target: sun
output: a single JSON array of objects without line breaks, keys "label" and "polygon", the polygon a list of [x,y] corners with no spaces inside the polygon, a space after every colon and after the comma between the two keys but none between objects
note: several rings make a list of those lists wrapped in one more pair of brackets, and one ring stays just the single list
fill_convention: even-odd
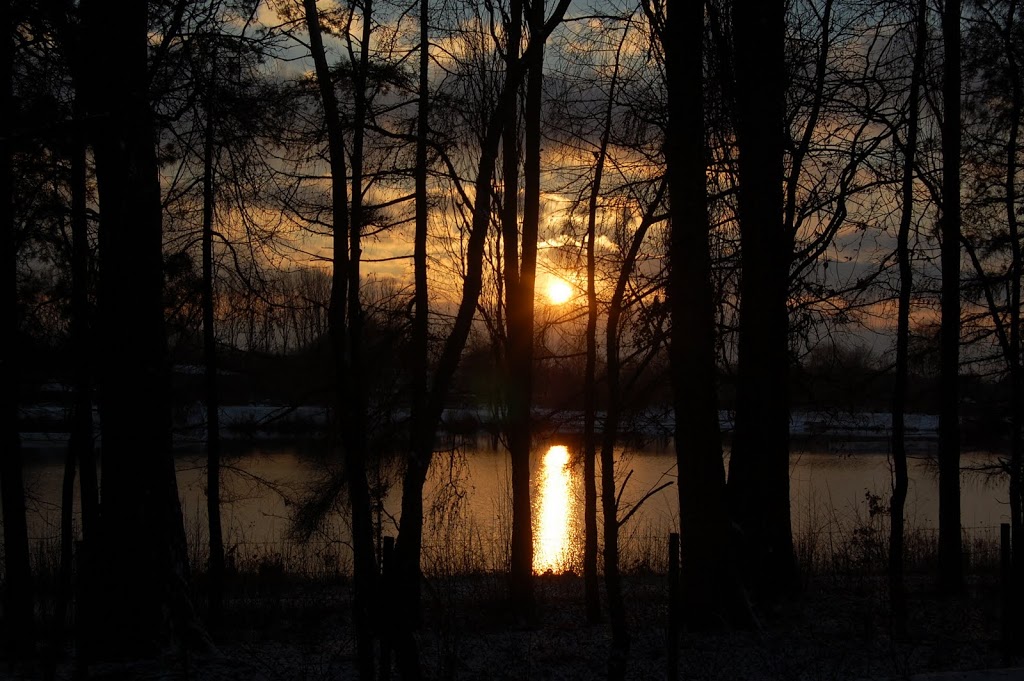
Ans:
[{"label": "sun", "polygon": [[574,293],[573,286],[561,278],[552,278],[547,286],[546,293],[548,298],[551,303],[557,305],[562,304],[568,301],[573,297]]}]

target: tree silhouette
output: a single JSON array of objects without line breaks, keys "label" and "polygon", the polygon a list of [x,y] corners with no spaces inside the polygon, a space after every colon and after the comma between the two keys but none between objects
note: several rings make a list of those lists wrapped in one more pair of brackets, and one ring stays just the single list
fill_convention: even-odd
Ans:
[{"label": "tree silhouette", "polygon": [[960,592],[964,586],[962,554],[960,499],[959,355],[960,325],[961,147],[961,4],[959,0],[946,0],[942,15],[943,61],[942,179],[941,232],[941,288],[939,452],[939,577],[941,588],[948,592]]},{"label": "tree silhouette", "polygon": [[743,595],[733,565],[719,422],[716,377],[716,333],[709,233],[704,97],[704,11],[700,3],[667,6],[667,20],[657,30],[665,55],[666,85],[668,93],[668,124],[665,147],[671,208],[670,269],[667,290],[673,328],[669,344],[675,420],[674,438],[679,475],[680,533],[681,543],[683,612],[693,627],[742,618]]},{"label": "tree silhouette", "polygon": [[793,236],[783,228],[784,103],[786,84],[784,55],[785,3],[738,0],[732,9],[736,91],[736,129],[738,153],[738,216],[741,245],[741,268],[736,413],[728,482],[732,518],[740,530],[743,548],[740,559],[756,595],[767,597],[794,588],[797,580],[790,521],[789,478],[789,419],[788,282]]},{"label": "tree silhouette", "polygon": [[[183,522],[171,454],[171,412],[168,364],[163,305],[162,218],[152,119],[147,88],[148,16],[144,3],[123,8],[92,1],[80,4],[83,71],[82,96],[90,123],[90,137],[94,153],[101,215],[99,236],[101,267],[98,297],[98,332],[103,339],[98,360],[103,461],[100,540],[89,554],[88,580],[97,591],[84,615],[89,624],[89,654],[98,657],[154,653],[193,630],[194,617],[187,589],[188,569]],[[106,75],[114,71],[122,75],[116,82]]]},{"label": "tree silhouette", "polygon": [[26,518],[22,455],[18,424],[18,401],[21,384],[21,336],[18,310],[17,247],[14,206],[14,158],[17,127],[14,75],[15,39],[19,21],[12,3],[5,3],[0,19],[3,32],[3,44],[0,48],[0,74],[3,90],[0,108],[7,113],[5,129],[0,145],[0,258],[3,283],[0,289],[0,313],[14,331],[10,343],[5,346],[0,364],[4,388],[0,412],[3,445],[0,457],[0,497],[2,497],[5,581],[3,600],[6,651],[11,662],[30,656],[33,643],[33,602]]}]

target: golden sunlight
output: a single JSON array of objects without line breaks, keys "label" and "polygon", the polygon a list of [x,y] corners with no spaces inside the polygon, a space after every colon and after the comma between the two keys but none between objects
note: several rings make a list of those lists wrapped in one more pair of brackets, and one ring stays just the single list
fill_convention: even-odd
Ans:
[{"label": "golden sunlight", "polygon": [[574,294],[573,286],[561,278],[552,277],[547,286],[546,293],[550,302],[556,305],[562,304],[570,300]]},{"label": "golden sunlight", "polygon": [[571,474],[569,468],[569,452],[565,446],[557,445],[549,448],[544,456],[540,471],[539,498],[539,510],[535,512],[536,522],[534,536],[534,562],[534,573],[559,572],[567,567],[570,556],[570,530]]}]

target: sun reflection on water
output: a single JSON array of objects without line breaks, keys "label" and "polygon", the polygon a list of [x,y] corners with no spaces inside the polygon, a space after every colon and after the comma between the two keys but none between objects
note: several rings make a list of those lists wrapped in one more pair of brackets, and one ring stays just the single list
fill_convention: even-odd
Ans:
[{"label": "sun reflection on water", "polygon": [[569,463],[568,447],[558,445],[550,447],[544,455],[539,474],[539,480],[534,517],[534,573],[559,572],[566,570],[570,563],[571,544],[570,529],[573,497],[571,487],[572,478]]}]

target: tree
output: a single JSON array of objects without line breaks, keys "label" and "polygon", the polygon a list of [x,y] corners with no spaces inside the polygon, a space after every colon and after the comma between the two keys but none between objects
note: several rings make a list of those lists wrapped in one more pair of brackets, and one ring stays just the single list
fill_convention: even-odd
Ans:
[{"label": "tree", "polygon": [[897,635],[905,635],[907,623],[907,599],[904,578],[904,511],[909,485],[905,436],[905,416],[909,371],[910,311],[913,282],[910,241],[910,235],[914,212],[914,184],[920,113],[920,98],[923,79],[927,36],[926,5],[920,0],[913,7],[913,29],[914,43],[909,92],[907,102],[907,127],[903,150],[900,217],[897,239],[897,255],[899,274],[895,371],[892,404],[892,451],[894,476],[890,508],[889,573],[890,601]]},{"label": "tree", "polygon": [[[533,568],[532,511],[530,497],[530,450],[532,442],[531,410],[534,344],[534,307],[540,200],[540,155],[544,44],[534,37],[544,29],[544,3],[537,1],[530,4],[526,16],[534,48],[529,56],[523,55],[526,70],[526,100],[524,106],[524,204],[521,242],[517,217],[518,193],[518,120],[514,105],[509,113],[503,138],[504,168],[504,211],[502,221],[507,328],[507,360],[508,402],[507,433],[512,464],[512,491],[513,507],[510,582],[510,599],[519,616],[526,620],[534,618],[532,578]],[[518,59],[522,2],[511,0],[506,58],[513,61]]]},{"label": "tree", "polygon": [[[970,26],[965,36],[965,70],[970,81],[977,84],[966,101],[965,132],[967,136],[965,167],[969,197],[965,203],[965,226],[961,239],[974,273],[963,285],[965,298],[978,310],[964,315],[964,342],[988,349],[982,355],[1009,386],[995,393],[1009,424],[1009,456],[1004,464],[1009,474],[1009,501],[1012,541],[1017,547],[1024,544],[1024,388],[1021,347],[1022,239],[1019,220],[1021,190],[1019,184],[1022,119],[1024,115],[1024,52],[1021,38],[1020,5],[1014,0],[973,3]],[[1015,576],[1024,575],[1024,560],[1017,551],[1013,555]],[[1021,600],[1024,591],[1018,587],[1014,596]]]},{"label": "tree", "polygon": [[14,115],[17,111],[14,87],[14,62],[18,20],[12,3],[5,3],[0,18],[0,25],[4,33],[0,56],[0,75],[3,91],[0,107],[6,113],[6,129],[0,144],[0,256],[2,262],[3,282],[0,292],[0,312],[15,331],[0,360],[0,376],[5,387],[0,405],[0,425],[3,444],[0,460],[0,495],[2,499],[5,573],[4,606],[5,646],[10,661],[29,656],[33,643],[33,603],[26,518],[21,444],[18,427],[18,397],[22,380],[19,374],[21,337],[18,311],[17,244],[15,230],[14,161],[17,133]]},{"label": "tree", "polygon": [[[373,604],[376,598],[377,564],[374,550],[369,488],[366,475],[365,397],[360,365],[361,331],[358,275],[360,215],[357,202],[353,215],[349,214],[344,134],[332,77],[324,48],[316,0],[304,0],[303,4],[310,45],[327,131],[331,180],[334,266],[329,321],[336,385],[336,395],[350,502],[354,560],[354,603],[357,637],[357,662],[361,679],[373,679]],[[370,21],[368,5],[364,5],[363,21],[367,31]],[[356,197],[361,189],[354,174],[352,196]],[[365,41],[362,48],[364,53],[370,48]]]},{"label": "tree", "polygon": [[[472,193],[459,190],[463,201],[471,208],[470,224],[463,251],[465,271],[453,321],[433,370],[421,412],[412,414],[412,433],[403,481],[401,522],[395,548],[395,572],[405,626],[398,632],[407,639],[402,648],[407,655],[415,655],[415,647],[408,640],[412,635],[411,629],[419,619],[420,563],[423,538],[423,489],[433,457],[435,440],[442,413],[475,316],[483,284],[483,259],[487,233],[490,226],[494,175],[507,113],[525,74],[529,60],[561,21],[570,0],[560,0],[540,30],[533,35],[519,59],[510,62],[502,78],[499,92],[490,108],[483,112],[484,124]],[[407,659],[402,663],[403,673],[414,674],[419,660]],[[419,268],[427,265],[424,257],[416,261]]]},{"label": "tree", "polygon": [[418,536],[414,533],[414,556],[408,551],[404,540],[401,549],[406,552],[397,567],[403,572],[396,574],[400,593],[398,633],[399,660],[404,678],[414,679],[420,675],[419,662],[413,631],[420,618],[420,592],[419,565],[423,517],[422,496],[426,472],[429,467],[429,454],[425,462],[422,458],[428,445],[432,454],[433,438],[430,431],[437,427],[427,421],[430,395],[428,374],[430,357],[428,265],[427,252],[429,217],[428,176],[429,170],[428,146],[430,134],[430,66],[429,0],[421,0],[419,8],[418,87],[414,181],[415,195],[413,275],[414,279],[413,314],[410,333],[411,411],[411,428],[412,440],[409,453],[405,481],[402,498],[403,523],[419,524]]},{"label": "tree", "polygon": [[211,623],[217,627],[221,621],[224,584],[224,549],[220,510],[220,474],[221,454],[217,347],[215,325],[214,260],[215,159],[216,149],[215,139],[217,120],[215,105],[216,97],[217,49],[215,45],[211,49],[210,78],[205,95],[206,120],[203,141],[203,201],[201,242],[202,246],[202,295],[204,371],[205,387],[207,462],[207,506],[209,541],[209,602]]},{"label": "tree", "polygon": [[942,174],[941,235],[941,299],[939,415],[939,579],[941,589],[948,593],[960,592],[964,587],[961,536],[960,492],[959,362],[960,328],[961,149],[961,0],[946,0],[942,14],[943,60],[943,115],[941,133]]},{"label": "tree", "polygon": [[665,74],[668,97],[668,123],[665,146],[671,208],[670,267],[667,290],[672,326],[669,347],[672,383],[681,531],[683,612],[695,627],[735,618],[743,598],[732,564],[725,475],[719,427],[716,376],[716,330],[709,236],[703,70],[704,10],[702,3],[670,4],[659,36],[665,55]]},{"label": "tree", "polygon": [[[125,8],[91,0],[80,5],[79,59],[84,60],[82,94],[86,112],[92,122],[90,136],[94,152],[101,216],[99,233],[101,268],[98,297],[98,331],[105,340],[99,359],[100,404],[103,446],[103,468],[100,542],[93,554],[89,578],[102,597],[91,602],[89,652],[95,656],[152,654],[194,630],[194,618],[186,584],[188,569],[184,530],[171,453],[171,419],[169,378],[163,304],[162,217],[152,118],[147,89],[148,21],[145,3]],[[108,77],[113,71],[122,75],[116,80]]]},{"label": "tree", "polygon": [[741,534],[742,551],[740,561],[757,596],[763,598],[794,589],[797,576],[790,525],[789,470],[788,336],[789,316],[787,305],[789,272],[794,236],[783,227],[783,166],[785,142],[784,115],[786,77],[784,53],[785,3],[778,1],[737,0],[733,8],[733,35],[736,88],[736,132],[738,153],[738,217],[741,246],[741,268],[736,415],[728,482],[731,515]]},{"label": "tree", "polygon": [[621,49],[628,31],[623,31],[623,37],[616,52],[614,70],[608,91],[602,131],[599,138],[597,155],[587,210],[586,255],[587,304],[586,341],[586,355],[584,375],[584,458],[585,523],[584,569],[586,618],[590,624],[598,621],[600,614],[598,579],[597,495],[595,461],[597,453],[596,413],[598,392],[597,375],[597,343],[598,303],[596,285],[597,270],[596,253],[598,203],[602,190],[602,183],[612,130]]}]

